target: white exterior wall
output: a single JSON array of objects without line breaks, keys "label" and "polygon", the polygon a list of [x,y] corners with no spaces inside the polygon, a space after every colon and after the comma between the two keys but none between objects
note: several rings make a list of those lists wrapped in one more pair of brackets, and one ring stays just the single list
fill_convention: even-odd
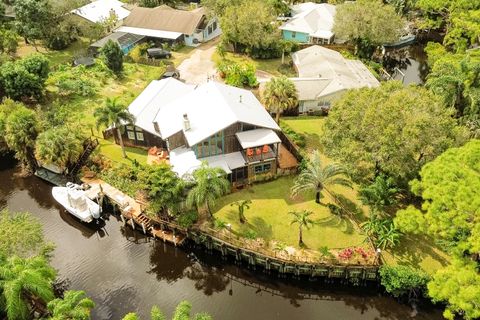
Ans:
[{"label": "white exterior wall", "polygon": [[299,101],[299,113],[303,113],[319,111],[326,107],[330,107],[334,100],[339,99],[346,91],[347,90],[343,90],[329,95],[320,97],[316,100],[303,100]]}]

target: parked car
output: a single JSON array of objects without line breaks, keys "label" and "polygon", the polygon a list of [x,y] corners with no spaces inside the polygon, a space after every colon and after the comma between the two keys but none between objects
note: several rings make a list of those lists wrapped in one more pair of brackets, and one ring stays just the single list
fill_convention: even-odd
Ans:
[{"label": "parked car", "polygon": [[171,52],[160,48],[149,48],[151,49],[147,49],[147,54],[148,58],[156,59],[171,58],[172,56]]}]

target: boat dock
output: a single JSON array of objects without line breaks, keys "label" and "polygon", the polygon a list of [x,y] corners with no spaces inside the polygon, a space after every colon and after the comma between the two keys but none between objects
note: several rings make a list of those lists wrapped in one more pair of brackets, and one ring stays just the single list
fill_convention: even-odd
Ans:
[{"label": "boat dock", "polygon": [[163,240],[165,242],[169,242],[175,245],[175,246],[180,245],[185,241],[186,236],[175,232],[175,229],[171,230],[168,230],[163,223],[153,220],[143,214],[142,204],[109,184],[100,179],[95,178],[91,179],[87,178],[82,178],[82,182],[89,186],[89,189],[84,193],[88,198],[101,204],[106,197],[110,204],[119,209],[120,215],[125,224],[129,224],[133,228],[142,230],[144,234],[149,234],[156,238]]}]

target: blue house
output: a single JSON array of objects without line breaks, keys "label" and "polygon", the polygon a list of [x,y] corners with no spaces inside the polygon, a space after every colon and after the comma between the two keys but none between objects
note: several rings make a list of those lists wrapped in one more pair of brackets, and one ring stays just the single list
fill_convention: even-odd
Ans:
[{"label": "blue house", "polygon": [[334,5],[323,3],[319,4],[313,3],[303,3],[292,7],[293,17],[282,25],[280,28],[284,39],[300,43],[323,44],[329,44],[333,42],[334,38],[333,27],[335,12],[336,10]]}]

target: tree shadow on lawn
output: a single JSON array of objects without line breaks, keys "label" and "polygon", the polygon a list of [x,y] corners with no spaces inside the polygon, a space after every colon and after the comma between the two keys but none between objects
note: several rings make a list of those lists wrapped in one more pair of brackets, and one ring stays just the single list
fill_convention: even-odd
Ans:
[{"label": "tree shadow on lawn", "polygon": [[364,210],[351,200],[347,198],[343,195],[338,193],[334,193],[335,196],[340,205],[348,211],[347,215],[348,214],[351,214],[359,223],[363,222],[367,220]]},{"label": "tree shadow on lawn", "polygon": [[327,227],[339,229],[341,231],[346,234],[353,234],[355,229],[353,223],[346,217],[341,217],[333,215],[327,217],[321,218],[315,221],[315,225],[317,225],[321,227]]},{"label": "tree shadow on lawn", "polygon": [[443,267],[449,264],[448,260],[443,257],[433,250],[432,246],[433,246],[432,240],[425,237],[412,235],[404,235],[401,239],[400,243],[396,246],[394,250],[389,250],[389,253],[397,260],[399,264],[408,266],[416,268],[421,268],[420,264],[423,260],[429,256],[436,261],[438,261]]},{"label": "tree shadow on lawn", "polygon": [[245,214],[247,221],[243,224],[239,222],[238,212],[232,209],[227,211],[226,218],[230,221],[235,221],[239,227],[237,231],[233,231],[231,232],[239,236],[243,236],[249,230],[254,231],[258,237],[262,238],[269,243],[273,238],[273,230],[272,225],[267,223],[263,218],[256,216],[252,217],[248,217],[248,210]]}]

